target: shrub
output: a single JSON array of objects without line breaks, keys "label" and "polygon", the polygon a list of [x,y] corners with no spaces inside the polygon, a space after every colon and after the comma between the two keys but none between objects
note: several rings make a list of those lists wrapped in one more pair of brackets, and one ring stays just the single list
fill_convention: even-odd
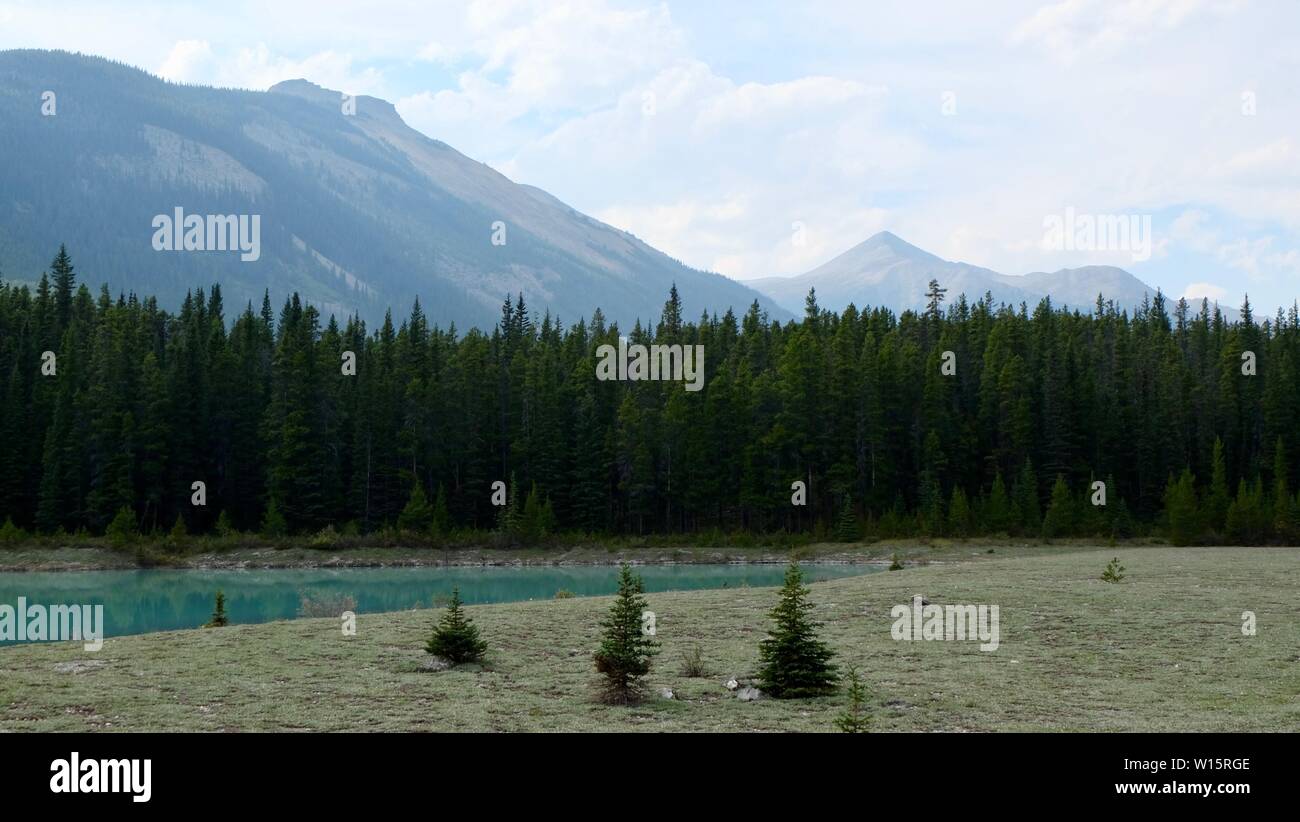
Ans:
[{"label": "shrub", "polygon": [[819,624],[811,619],[808,612],[815,606],[806,599],[811,590],[804,586],[801,570],[793,560],[787,570],[779,602],[769,615],[775,624],[769,635],[760,645],[761,668],[758,676],[761,689],[776,698],[800,698],[824,695],[833,691],[835,686],[835,667],[830,661],[835,654],[815,636]]},{"label": "shrub", "polygon": [[11,544],[17,543],[25,539],[27,535],[23,530],[15,525],[11,517],[6,517],[2,527],[0,525],[0,543]]},{"label": "shrub", "polygon": [[1124,577],[1125,567],[1120,565],[1117,556],[1109,562],[1101,577],[1102,580],[1113,583],[1119,583]]},{"label": "shrub", "polygon": [[891,563],[889,567],[889,571],[903,570],[904,566],[901,562],[897,552],[894,552],[891,558]]},{"label": "shrub", "polygon": [[487,643],[480,639],[478,629],[464,613],[459,595],[458,588],[454,588],[448,605],[426,646],[426,652],[445,658],[455,664],[480,661],[487,648]]},{"label": "shrub", "polygon": [[702,678],[707,676],[707,670],[703,658],[701,647],[697,644],[683,653],[683,663],[681,669],[681,674],[686,677],[693,678]]},{"label": "shrub", "polygon": [[837,718],[836,723],[840,730],[847,733],[864,733],[869,730],[870,718],[866,705],[867,695],[867,689],[854,668],[849,670],[849,704],[844,712]]},{"label": "shrub", "polygon": [[628,704],[638,701],[643,694],[643,677],[649,672],[652,658],[658,651],[658,642],[642,631],[642,616],[648,604],[643,595],[644,588],[641,578],[632,574],[628,565],[624,564],[620,570],[618,595],[607,618],[601,623],[605,631],[600,647],[594,655],[595,669],[605,677],[599,695],[606,704]]},{"label": "shrub", "polygon": [[575,598],[575,593],[564,588],[556,591],[553,599],[564,599]]},{"label": "shrub", "polygon": [[329,549],[335,547],[340,537],[339,533],[335,530],[334,526],[331,524],[326,526],[312,536],[308,542],[308,547],[315,549]]}]

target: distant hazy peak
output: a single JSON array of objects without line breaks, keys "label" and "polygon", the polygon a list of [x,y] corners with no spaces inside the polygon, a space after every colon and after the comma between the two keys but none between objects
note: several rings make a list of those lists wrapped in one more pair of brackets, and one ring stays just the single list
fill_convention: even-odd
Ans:
[{"label": "distant hazy peak", "polygon": [[878,255],[884,251],[899,257],[916,260],[940,260],[937,256],[909,243],[890,231],[879,231],[855,247],[847,251],[844,255],[851,255],[857,252],[869,252]]}]

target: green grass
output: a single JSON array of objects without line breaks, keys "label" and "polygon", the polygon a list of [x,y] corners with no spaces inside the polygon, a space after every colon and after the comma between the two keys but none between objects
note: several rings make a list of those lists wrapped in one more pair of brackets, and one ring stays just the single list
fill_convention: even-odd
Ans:
[{"label": "green grass", "polygon": [[[1082,551],[1067,549],[960,564],[938,564],[815,584],[812,596],[825,639],[837,650],[842,667],[857,666],[870,688],[874,731],[1295,731],[1300,727],[1300,553],[1290,548],[1128,548]],[[722,686],[727,677],[752,675],[776,589],[756,588],[649,595],[663,648],[649,681],[653,688],[670,687],[678,697],[625,708],[593,704],[591,656],[610,597],[467,607],[491,646],[485,666],[439,673],[421,672],[422,646],[438,614],[428,610],[358,617],[356,637],[344,637],[336,620],[305,620],[109,639],[99,653],[86,653],[78,643],[0,648],[0,730],[142,730],[829,731],[848,698],[740,703]],[[891,639],[889,610],[919,592],[935,603],[998,604],[1002,646],[994,653],[980,652],[977,642],[897,642]],[[684,651],[699,644],[710,676],[692,680],[679,674]],[[1114,554],[1129,569],[1121,584],[1104,583],[1099,575]],[[1241,635],[1241,612],[1256,612],[1258,636]]]}]

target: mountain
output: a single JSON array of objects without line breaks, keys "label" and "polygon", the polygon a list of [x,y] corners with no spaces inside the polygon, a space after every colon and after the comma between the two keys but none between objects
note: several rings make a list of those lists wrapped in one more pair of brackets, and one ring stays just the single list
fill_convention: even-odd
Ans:
[{"label": "mountain", "polygon": [[[778,320],[789,315],[748,286],[685,266],[627,233],[578,212],[544,191],[518,183],[407,126],[390,103],[366,95],[354,98],[353,113],[342,95],[301,80],[288,81],[261,92],[172,84],[120,63],[58,51],[0,51],[0,271],[10,280],[36,281],[61,243],[67,243],[81,283],[158,296],[164,306],[175,307],[188,290],[220,282],[227,306],[259,305],[266,288],[277,306],[294,289],[326,313],[357,313],[374,323],[391,306],[400,317],[417,296],[432,321],[491,327],[507,294],[522,292],[533,311],[548,310],[570,323],[597,309],[627,327],[636,319],[656,320],[674,281],[680,292],[686,317],[732,308],[743,313],[755,299]],[[204,221],[199,240],[214,229],[207,215],[245,215],[249,248],[257,225],[260,237],[258,254],[207,250],[157,251],[160,218],[175,219],[177,208]]]},{"label": "mountain", "polygon": [[1156,292],[1124,270],[1104,265],[1012,276],[964,263],[948,261],[910,244],[888,231],[882,231],[820,266],[798,276],[761,278],[747,282],[791,312],[801,312],[809,289],[815,288],[819,306],[838,311],[852,303],[858,306],[884,306],[897,310],[924,308],[929,280],[936,279],[948,292],[949,300],[962,293],[974,301],[990,291],[995,302],[1036,304],[1049,294],[1055,304],[1084,308],[1094,306],[1098,292],[1125,308],[1140,304],[1145,296]]}]

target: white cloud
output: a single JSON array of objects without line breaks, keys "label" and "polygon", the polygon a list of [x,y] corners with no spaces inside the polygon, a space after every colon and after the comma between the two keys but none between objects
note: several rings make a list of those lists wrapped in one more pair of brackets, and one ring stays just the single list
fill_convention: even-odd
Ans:
[{"label": "white cloud", "polygon": [[1190,302],[1194,300],[1209,299],[1211,303],[1222,302],[1228,295],[1227,289],[1212,283],[1202,282],[1195,282],[1187,285],[1181,296]]},{"label": "white cloud", "polygon": [[1241,4],[1223,0],[1127,0],[1117,3],[1106,3],[1095,0],[1062,0],[1042,7],[1015,27],[1010,38],[1013,44],[1033,44],[1060,62],[1071,63],[1086,52],[1111,53],[1125,47],[1140,44],[1159,34],[1170,31],[1202,15],[1233,13]]},{"label": "white cloud", "polygon": [[211,76],[213,53],[209,42],[201,40],[181,40],[176,43],[156,71],[158,76],[177,82],[195,82],[207,79]]}]

